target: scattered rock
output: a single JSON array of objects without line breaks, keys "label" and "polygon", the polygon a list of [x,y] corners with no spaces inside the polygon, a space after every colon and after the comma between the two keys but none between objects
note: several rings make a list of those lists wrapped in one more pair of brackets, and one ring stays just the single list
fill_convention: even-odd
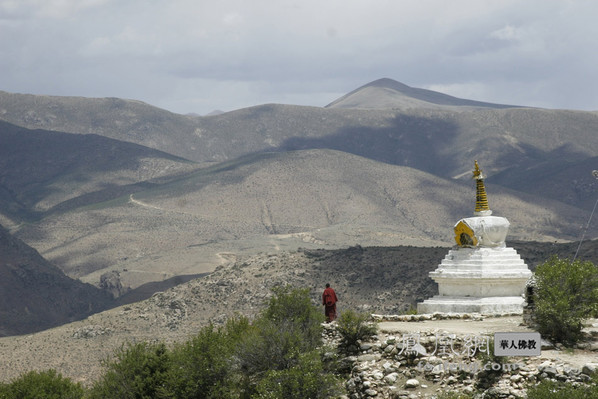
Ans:
[{"label": "scattered rock", "polygon": [[397,381],[398,377],[398,373],[394,372],[394,373],[389,374],[384,377],[384,381],[391,385],[395,383]]},{"label": "scattered rock", "polygon": [[82,327],[78,328],[72,335],[73,338],[78,339],[88,339],[93,338],[104,335],[108,335],[112,333],[113,329],[98,325],[89,325]]},{"label": "scattered rock", "polygon": [[[487,386],[482,394],[477,394],[477,399],[522,399],[526,397],[526,388],[529,383],[536,384],[544,379],[556,380],[574,384],[586,384],[591,382],[591,375],[598,373],[598,363],[589,363],[581,370],[565,363],[537,358],[527,358],[509,371],[498,371],[498,375],[490,376],[478,369],[474,369],[475,362],[466,354],[452,353],[440,356],[426,354],[434,352],[437,331],[419,331],[420,350],[412,353],[402,350],[403,340],[390,332],[386,337],[383,331],[367,342],[360,342],[360,349],[368,351],[358,356],[351,357],[352,366],[348,366],[351,376],[345,385],[351,399],[375,397],[406,399],[412,398],[425,399],[437,398],[439,392],[451,392],[473,396],[483,386]],[[467,338],[465,334],[451,334],[451,338],[458,346]],[[472,316],[459,315],[460,319],[469,320]],[[378,315],[383,320],[397,317]],[[438,318],[455,316],[434,314]],[[327,331],[324,336],[331,337],[335,336]],[[392,349],[401,348],[400,352]]]},{"label": "scattered rock", "polygon": [[591,376],[597,373],[598,369],[598,363],[586,363],[582,368],[582,373]]},{"label": "scattered rock", "polygon": [[405,388],[409,389],[413,389],[418,387],[420,386],[420,382],[416,379],[408,379],[405,384]]}]

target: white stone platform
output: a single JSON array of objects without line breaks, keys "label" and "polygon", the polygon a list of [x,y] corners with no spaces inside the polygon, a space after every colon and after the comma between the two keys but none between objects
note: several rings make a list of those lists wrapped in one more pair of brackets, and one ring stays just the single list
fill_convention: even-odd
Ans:
[{"label": "white stone platform", "polygon": [[508,313],[522,313],[523,295],[526,283],[531,276],[531,272],[515,250],[503,244],[495,247],[460,247],[449,251],[436,270],[430,273],[430,277],[439,284],[439,295],[433,297],[418,305],[418,313],[432,313],[436,312],[455,313],[468,313],[475,312],[485,314]]},{"label": "white stone platform", "polygon": [[520,296],[504,297],[485,297],[481,298],[457,296],[445,296],[437,295],[418,304],[417,309],[418,313],[434,313],[438,312],[451,314],[454,313],[478,313],[483,315],[502,314],[522,314],[524,298]]}]

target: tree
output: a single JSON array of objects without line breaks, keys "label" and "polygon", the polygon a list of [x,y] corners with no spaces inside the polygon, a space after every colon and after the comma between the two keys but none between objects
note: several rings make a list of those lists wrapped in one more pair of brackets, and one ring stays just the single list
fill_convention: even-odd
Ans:
[{"label": "tree", "polygon": [[262,398],[325,398],[342,391],[342,385],[331,369],[331,361],[324,361],[321,337],[324,316],[310,299],[309,290],[286,286],[274,289],[274,294],[263,311],[252,323],[245,316],[229,320],[225,326],[208,325],[200,330],[198,334],[186,342],[172,345],[172,350],[163,343],[140,343],[124,345],[109,359],[104,362],[106,371],[87,393],[79,384],[75,384],[52,371],[41,373],[31,372],[9,384],[0,384],[0,399],[113,399],[187,399],[232,398],[239,399]]},{"label": "tree", "polygon": [[0,384],[0,399],[81,399],[84,394],[84,389],[79,383],[75,383],[68,378],[64,377],[52,369],[45,371],[31,371],[22,375],[8,384]]},{"label": "tree", "polygon": [[583,262],[578,260],[574,261],[560,259],[555,255],[537,268],[535,274],[537,287],[536,292],[536,321],[538,325],[538,331],[544,336],[555,341],[568,345],[572,345],[578,342],[582,337],[583,321],[597,313],[598,309],[598,270],[594,264],[588,261]]}]

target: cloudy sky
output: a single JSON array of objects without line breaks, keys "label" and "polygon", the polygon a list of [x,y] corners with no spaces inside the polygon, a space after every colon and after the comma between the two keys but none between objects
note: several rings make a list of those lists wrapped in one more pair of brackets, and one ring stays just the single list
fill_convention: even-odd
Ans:
[{"label": "cloudy sky", "polygon": [[226,111],[267,103],[324,106],[347,92],[379,78],[388,77],[414,87],[427,88],[460,97],[483,101],[554,108],[598,110],[598,1],[588,0],[219,0],[0,0],[0,91],[68,96],[117,97],[140,100],[174,112],[206,114],[216,109]]}]

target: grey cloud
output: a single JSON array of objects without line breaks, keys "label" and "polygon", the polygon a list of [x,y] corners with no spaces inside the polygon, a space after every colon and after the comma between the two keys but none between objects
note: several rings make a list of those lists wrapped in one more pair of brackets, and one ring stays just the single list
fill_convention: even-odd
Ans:
[{"label": "grey cloud", "polygon": [[137,99],[177,112],[207,113],[216,108],[226,110],[268,102],[299,102],[303,104],[322,105],[359,86],[381,77],[389,77],[417,87],[445,87],[451,95],[466,94],[476,100],[560,108],[598,109],[598,74],[595,70],[598,52],[594,43],[598,28],[591,20],[598,10],[598,3],[546,0],[481,2],[477,0],[433,1],[385,1],[364,5],[333,0],[324,3],[313,0],[252,3],[240,0],[208,1],[176,0],[165,2],[94,0],[82,2],[72,0],[48,1],[38,8],[40,2],[24,0],[11,9],[0,1],[0,90],[58,95],[111,96]]}]

